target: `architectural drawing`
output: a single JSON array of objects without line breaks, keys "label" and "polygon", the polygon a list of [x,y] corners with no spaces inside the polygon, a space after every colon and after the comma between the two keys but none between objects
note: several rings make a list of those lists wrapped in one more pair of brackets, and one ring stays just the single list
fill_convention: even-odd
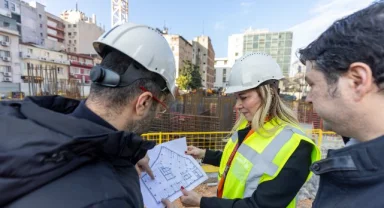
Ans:
[{"label": "architectural drawing", "polygon": [[161,203],[161,198],[169,198],[180,192],[181,186],[188,187],[193,186],[197,182],[201,183],[207,179],[207,176],[193,159],[192,157],[184,155],[177,153],[169,148],[162,146],[158,155],[154,163],[150,166],[155,176],[155,180],[151,179],[148,174],[143,174],[141,178],[143,183],[149,192],[157,203]]}]

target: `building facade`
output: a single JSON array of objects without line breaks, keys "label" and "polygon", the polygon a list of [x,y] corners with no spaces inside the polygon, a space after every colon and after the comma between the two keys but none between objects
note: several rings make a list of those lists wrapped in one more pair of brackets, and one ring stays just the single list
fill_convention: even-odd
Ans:
[{"label": "building facade", "polygon": [[229,64],[232,65],[234,64],[236,60],[242,56],[243,56],[244,48],[243,49],[244,38],[244,34],[234,34],[228,37],[228,53],[227,55]]},{"label": "building facade", "polygon": [[272,56],[277,62],[281,68],[283,75],[287,77],[289,76],[291,61],[292,44],[293,32],[270,32],[260,31],[262,32],[257,31],[255,32],[251,31],[244,34],[244,45],[243,43],[244,50],[244,54],[248,52],[263,52],[268,54]]},{"label": "building facade", "polygon": [[70,62],[69,73],[69,77],[72,79],[76,79],[80,83],[87,85],[91,84],[90,76],[90,72],[93,66],[94,66],[94,62],[93,58],[89,56],[71,53],[68,53],[68,57]]},{"label": "building facade", "polygon": [[192,40],[193,52],[192,63],[198,66],[200,70],[200,73],[202,77],[202,84],[204,88],[209,89],[213,88],[214,87],[215,77],[214,65],[215,53],[212,45],[211,40],[208,36],[200,36],[195,38],[194,38],[193,42]]},{"label": "building facade", "polygon": [[228,58],[216,58],[215,61],[215,78],[214,87],[217,88],[225,88],[227,85],[229,80],[229,76],[231,71],[231,66],[229,63],[229,62]]},{"label": "building facade", "polygon": [[66,89],[67,83],[69,79],[69,69],[70,63],[67,54],[59,52],[48,50],[40,46],[29,44],[20,44],[20,55],[22,58],[21,70],[23,83],[21,86],[21,90],[28,95],[58,94],[63,93]]},{"label": "building facade", "polygon": [[175,59],[176,69],[176,78],[178,78],[180,74],[180,69],[182,69],[184,65],[184,61],[191,61],[192,63],[192,55],[193,57],[192,50],[192,44],[187,41],[186,39],[179,35],[177,35],[163,34],[163,35],[167,41],[171,48]]},{"label": "building facade", "polygon": [[[263,52],[272,56],[277,62],[281,68],[283,75],[287,77],[290,75],[291,56],[292,48],[293,33],[288,31],[284,32],[270,32],[266,29],[258,30],[254,30],[250,29],[241,34],[236,34],[229,36],[228,43],[228,58],[231,65],[233,65],[236,60],[243,55],[247,53],[256,52]],[[242,42],[242,45],[239,44]]]},{"label": "building facade", "polygon": [[66,47],[65,46],[65,25],[64,21],[60,18],[54,15],[47,12],[46,11],[47,21],[47,38],[45,41],[45,47],[50,50],[59,51],[65,51]]},{"label": "building facade", "polygon": [[94,40],[98,39],[104,32],[104,29],[98,26],[96,20],[96,15],[92,15],[92,18],[86,16],[83,12],[76,10],[68,10],[62,13],[61,18],[66,22],[65,29],[66,51],[71,53],[86,54],[96,54],[92,44]]},{"label": "building facade", "polygon": [[8,16],[1,15],[8,12],[8,11],[0,8],[0,93],[7,93],[13,91],[19,91],[19,84],[21,81],[20,67],[19,48],[19,34],[17,30],[17,21]]}]

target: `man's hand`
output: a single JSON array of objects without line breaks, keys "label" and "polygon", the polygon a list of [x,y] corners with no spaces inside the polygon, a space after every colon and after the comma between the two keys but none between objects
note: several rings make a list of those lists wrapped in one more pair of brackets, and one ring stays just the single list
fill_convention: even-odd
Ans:
[{"label": "man's hand", "polygon": [[181,190],[184,196],[181,196],[180,199],[183,205],[183,206],[188,207],[200,207],[200,204],[202,196],[193,191],[188,191],[182,187],[181,186]]},{"label": "man's hand", "polygon": [[178,208],[173,204],[167,199],[162,199],[162,203],[167,207],[165,208]]},{"label": "man's hand", "polygon": [[152,178],[150,179],[154,179],[155,178],[153,173],[149,165],[149,160],[150,160],[147,154],[146,153],[145,157],[138,161],[135,167],[137,171],[139,176],[141,176],[141,172],[145,172]]}]

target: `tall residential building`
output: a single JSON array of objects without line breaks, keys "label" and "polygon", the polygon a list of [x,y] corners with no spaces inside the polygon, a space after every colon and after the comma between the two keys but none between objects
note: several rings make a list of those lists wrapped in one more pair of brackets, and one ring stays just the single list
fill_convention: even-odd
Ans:
[{"label": "tall residential building", "polygon": [[174,56],[175,57],[176,71],[176,78],[179,77],[180,73],[180,69],[182,69],[184,65],[184,61],[191,61],[192,63],[192,44],[187,41],[186,39],[179,35],[163,34],[163,35],[167,41],[171,48]]},{"label": "tall residential building", "polygon": [[198,66],[199,66],[201,77],[202,75],[202,84],[204,88],[209,89],[213,88],[214,86],[215,75],[214,66],[215,53],[212,45],[211,40],[208,36],[200,36],[195,38],[192,42],[193,50],[193,54],[192,63],[197,65]]},{"label": "tall residential building", "polygon": [[[229,37],[228,51],[228,55],[229,61],[233,64],[236,59],[245,54],[251,52],[263,52],[268,54],[272,56],[278,63],[282,70],[283,75],[288,77],[289,75],[291,58],[292,44],[293,33],[288,31],[286,32],[270,32],[267,30],[254,30],[250,29],[241,34],[233,35]],[[243,47],[239,46],[239,42],[241,41],[241,36],[243,40]],[[242,47],[243,51],[239,52]]]},{"label": "tall residential building", "polygon": [[45,42],[45,47],[48,49],[58,51],[65,51],[66,47],[65,46],[65,24],[63,20],[56,16],[47,12],[46,11],[47,21],[47,38]]},{"label": "tall residential building", "polygon": [[12,19],[9,10],[0,9],[0,94],[5,94],[14,91],[20,91],[20,86],[21,78],[20,69],[19,46],[19,33],[17,30],[17,24],[16,20]]},{"label": "tall residential building", "polygon": [[231,66],[235,63],[235,61],[243,55],[243,50],[244,50],[243,46],[244,40],[244,34],[234,34],[228,37],[228,61]]},{"label": "tall residential building", "polygon": [[223,88],[227,86],[229,79],[229,73],[230,75],[232,64],[231,66],[227,58],[215,58],[215,63],[214,68],[215,66],[215,72],[216,76],[215,77],[214,87],[219,88]]},{"label": "tall residential building", "polygon": [[96,15],[92,14],[92,18],[86,16],[83,12],[76,10],[67,10],[62,13],[61,17],[66,23],[65,29],[66,49],[67,52],[85,54],[97,54],[93,47],[92,42],[100,37],[104,33],[104,29],[97,25],[96,19]]}]

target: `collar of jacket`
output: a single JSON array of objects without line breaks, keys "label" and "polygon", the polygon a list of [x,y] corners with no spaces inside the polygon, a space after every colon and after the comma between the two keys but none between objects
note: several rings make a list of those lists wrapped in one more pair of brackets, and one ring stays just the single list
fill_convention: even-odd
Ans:
[{"label": "collar of jacket", "polygon": [[[71,146],[77,146],[88,142],[97,143],[98,155],[96,156],[102,156],[115,164],[122,164],[129,161],[134,164],[139,160],[144,157],[147,151],[155,146],[155,142],[143,140],[140,136],[131,132],[116,131],[94,123],[85,119],[80,119],[67,115],[75,110],[80,101],[62,97],[60,96],[44,96],[40,97],[28,97],[21,103],[20,108],[21,113],[27,118],[45,127],[73,138],[75,138],[66,145]],[[82,148],[76,148],[84,151]]]},{"label": "collar of jacket", "polygon": [[319,175],[328,173],[338,177],[340,176],[343,180],[365,177],[377,176],[384,173],[384,161],[382,158],[382,152],[384,148],[384,135],[373,140],[356,144],[339,149],[335,150],[329,150],[326,158],[322,160],[318,161],[311,165],[311,169],[315,174]]}]

